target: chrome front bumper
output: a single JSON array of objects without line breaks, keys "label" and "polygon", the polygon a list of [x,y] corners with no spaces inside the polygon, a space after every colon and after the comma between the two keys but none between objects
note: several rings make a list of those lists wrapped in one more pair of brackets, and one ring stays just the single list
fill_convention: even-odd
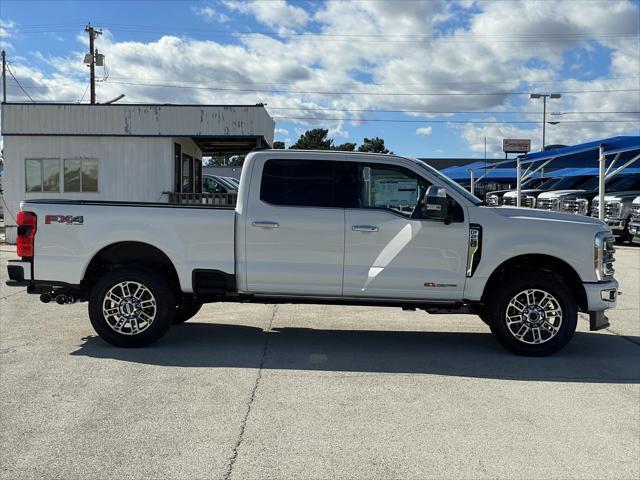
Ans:
[{"label": "chrome front bumper", "polygon": [[605,217],[604,221],[612,230],[613,231],[622,231],[625,229],[626,223],[624,219],[617,218]]},{"label": "chrome front bumper", "polygon": [[617,303],[618,289],[619,283],[615,280],[610,281],[599,283],[587,283],[583,284],[585,290],[587,301],[587,309],[589,314],[590,324],[590,331],[599,330],[609,327],[608,319],[604,313],[606,309],[614,308]]},{"label": "chrome front bumper", "polygon": [[587,302],[587,311],[591,312],[596,311],[601,311],[612,308],[615,308],[617,303],[618,289],[619,283],[615,280],[610,280],[610,281],[598,283],[584,283],[583,285],[585,290]]}]

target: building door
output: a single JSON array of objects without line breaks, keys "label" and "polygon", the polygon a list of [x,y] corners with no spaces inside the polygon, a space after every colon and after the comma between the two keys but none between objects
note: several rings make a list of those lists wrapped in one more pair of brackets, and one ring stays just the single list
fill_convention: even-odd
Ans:
[{"label": "building door", "polygon": [[175,164],[174,175],[175,180],[174,187],[176,193],[202,193],[202,160],[186,154],[182,154],[180,144],[174,143],[174,166]]}]

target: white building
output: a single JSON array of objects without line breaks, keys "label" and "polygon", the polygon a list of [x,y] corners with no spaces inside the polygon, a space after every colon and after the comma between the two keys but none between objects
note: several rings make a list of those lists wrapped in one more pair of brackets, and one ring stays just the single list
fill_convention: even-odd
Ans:
[{"label": "white building", "polygon": [[15,217],[21,201],[36,198],[156,202],[169,201],[169,191],[180,194],[201,192],[202,157],[230,154],[245,154],[255,148],[269,147],[273,142],[275,124],[263,105],[175,105],[119,104],[106,105],[70,104],[7,103],[2,105],[2,129],[5,167],[3,179],[6,235],[8,243],[15,243]]}]

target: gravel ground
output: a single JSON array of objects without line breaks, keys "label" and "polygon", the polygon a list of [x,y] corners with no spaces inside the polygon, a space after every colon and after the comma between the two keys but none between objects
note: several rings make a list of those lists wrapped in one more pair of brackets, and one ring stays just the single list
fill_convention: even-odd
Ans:
[{"label": "gravel ground", "polygon": [[122,479],[411,478],[551,478],[636,479],[640,477],[640,247],[619,247],[616,269],[623,293],[618,308],[610,313],[611,329],[590,333],[585,316],[579,323],[579,330],[570,345],[552,358],[518,358],[501,349],[476,316],[443,316],[381,308],[279,305],[207,305],[195,319],[174,328],[153,347],[131,350],[113,348],[96,337],[87,318],[86,303],[68,306],[42,305],[37,298],[4,286],[6,260],[14,255],[11,247],[1,246],[0,333],[0,478]]}]

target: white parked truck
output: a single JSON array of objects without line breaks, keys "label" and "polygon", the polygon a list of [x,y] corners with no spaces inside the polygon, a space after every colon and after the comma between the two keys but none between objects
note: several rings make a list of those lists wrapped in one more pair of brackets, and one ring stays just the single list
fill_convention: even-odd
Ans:
[{"label": "white parked truck", "polygon": [[92,201],[32,200],[23,203],[19,218],[17,253],[22,258],[8,263],[9,285],[24,286],[43,300],[64,303],[87,300],[91,325],[104,340],[118,346],[144,346],[160,338],[172,325],[193,317],[205,302],[309,303],[398,307],[435,313],[477,313],[504,346],[521,355],[548,355],[565,346],[575,332],[578,312],[589,312],[592,331],[609,326],[604,311],[615,306],[618,284],[613,277],[614,241],[610,228],[598,219],[523,208],[483,206],[481,201],[422,161],[390,155],[332,152],[265,150],[246,156],[236,207],[228,207]]}]

